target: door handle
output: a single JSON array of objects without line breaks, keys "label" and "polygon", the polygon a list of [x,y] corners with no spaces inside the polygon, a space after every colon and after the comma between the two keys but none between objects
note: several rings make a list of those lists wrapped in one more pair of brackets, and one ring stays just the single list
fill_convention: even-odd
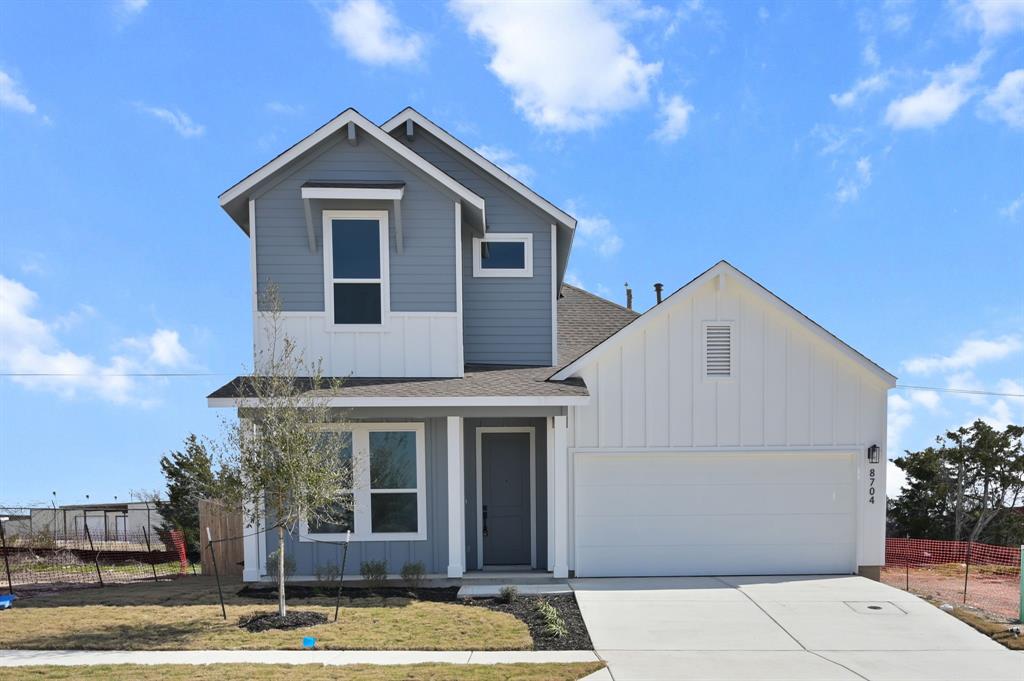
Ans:
[{"label": "door handle", "polygon": [[482,536],[488,536],[487,517],[488,512],[487,511],[487,505],[482,505],[482,521],[483,525],[482,530]]}]

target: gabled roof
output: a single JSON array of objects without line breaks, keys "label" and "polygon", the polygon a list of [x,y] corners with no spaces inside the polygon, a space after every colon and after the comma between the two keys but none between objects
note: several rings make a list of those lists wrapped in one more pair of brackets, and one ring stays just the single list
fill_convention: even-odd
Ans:
[{"label": "gabled roof", "polygon": [[637,318],[640,314],[578,287],[563,284],[558,302],[558,348],[559,352],[558,365],[565,366]]},{"label": "gabled roof", "polygon": [[890,385],[895,383],[896,377],[853,348],[725,260],[722,260],[671,294],[660,304],[656,305],[576,358],[551,376],[551,380],[560,381],[572,377],[583,367],[588,364],[608,345],[640,332],[655,320],[670,310],[673,305],[691,296],[704,284],[723,274],[732,277],[769,304],[790,317],[813,334],[827,341],[855,362]]},{"label": "gabled roof", "polygon": [[576,219],[503,170],[498,166],[411,107],[407,107],[380,126],[385,131],[389,133],[411,121],[417,126],[421,127],[501,183],[508,187],[558,222],[571,230],[575,229]]},{"label": "gabled roof", "polygon": [[248,233],[248,211],[247,204],[250,192],[257,186],[294,161],[351,124],[459,197],[464,203],[464,213],[473,222],[485,223],[485,200],[389,135],[354,109],[349,108],[222,193],[219,198],[221,207],[229,214],[242,229]]}]

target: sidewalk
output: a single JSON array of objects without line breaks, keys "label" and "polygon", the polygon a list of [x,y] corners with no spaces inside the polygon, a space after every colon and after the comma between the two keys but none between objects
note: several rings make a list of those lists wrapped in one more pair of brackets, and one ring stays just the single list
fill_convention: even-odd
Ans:
[{"label": "sidewalk", "polygon": [[117,651],[0,650],[0,667],[35,665],[46,665],[175,664],[209,664],[234,663],[348,665],[359,664],[388,665],[428,663],[468,664],[562,663],[597,661],[600,659],[594,651],[342,651],[257,651],[245,650],[223,651]]}]

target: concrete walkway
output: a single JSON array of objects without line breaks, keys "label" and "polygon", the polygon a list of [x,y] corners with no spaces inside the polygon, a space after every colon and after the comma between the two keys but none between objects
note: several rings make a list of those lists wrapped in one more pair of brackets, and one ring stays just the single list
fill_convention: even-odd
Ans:
[{"label": "concrete walkway", "polygon": [[66,666],[124,664],[207,664],[232,663],[350,665],[357,664],[391,665],[429,663],[472,664],[550,663],[593,662],[600,658],[592,651],[314,651],[71,651],[0,650],[0,667],[35,665],[61,665]]},{"label": "concrete walkway", "polygon": [[588,579],[571,582],[598,655],[608,662],[610,674],[616,681],[633,681],[661,679],[714,681],[730,679],[807,681],[1024,681],[1024,653],[1012,652],[913,595],[861,577],[774,577],[708,578]]}]

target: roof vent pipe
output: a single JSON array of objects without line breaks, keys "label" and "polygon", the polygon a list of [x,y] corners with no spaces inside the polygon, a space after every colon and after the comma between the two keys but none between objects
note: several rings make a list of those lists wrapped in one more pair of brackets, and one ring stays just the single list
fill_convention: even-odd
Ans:
[{"label": "roof vent pipe", "polygon": [[659,304],[662,302],[662,298],[663,284],[661,283],[654,283],[654,287],[656,295],[656,303]]},{"label": "roof vent pipe", "polygon": [[632,290],[629,286],[628,282],[625,282],[626,301],[626,305],[627,309],[632,310],[633,308],[633,294]]}]

